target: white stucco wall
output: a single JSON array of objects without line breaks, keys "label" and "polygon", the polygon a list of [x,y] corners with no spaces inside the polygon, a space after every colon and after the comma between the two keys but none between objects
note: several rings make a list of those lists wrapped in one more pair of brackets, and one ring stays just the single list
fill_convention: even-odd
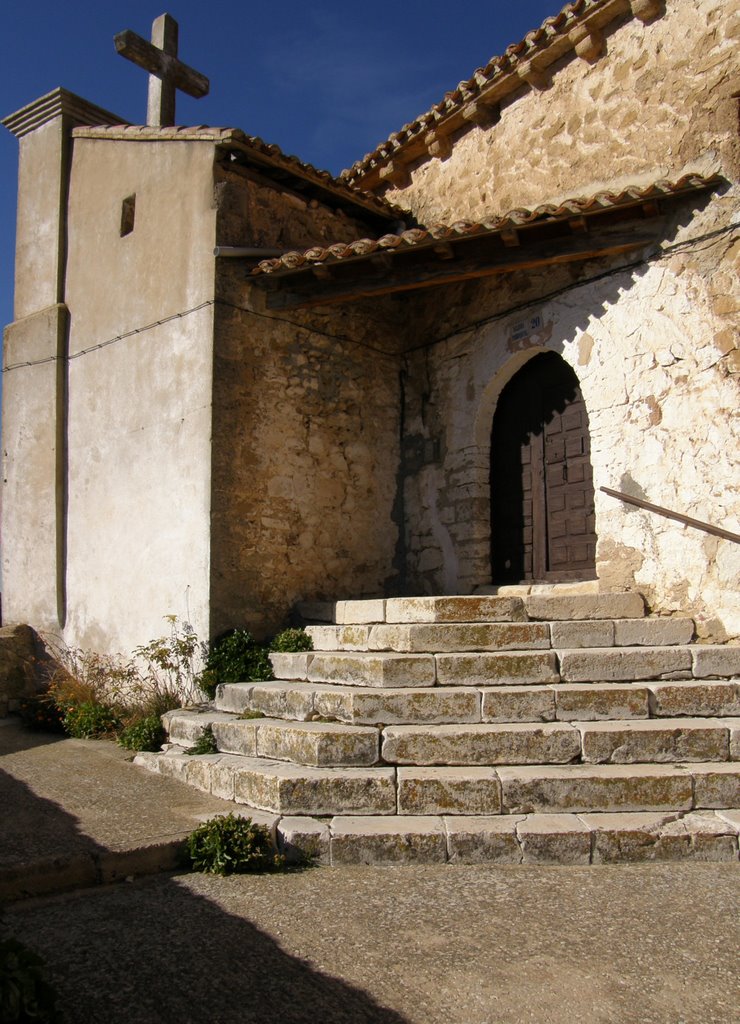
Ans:
[{"label": "white stucco wall", "polygon": [[[115,142],[75,139],[69,202],[69,251],[66,292],[71,318],[68,394],[68,460],[66,582],[67,612],[65,639],[71,644],[103,651],[126,651],[168,631],[163,617],[171,613],[190,621],[201,637],[208,635],[213,262],[215,227],[212,178],[213,148],[198,142]],[[121,201],[136,194],[135,227],[131,233],[120,237]]]}]

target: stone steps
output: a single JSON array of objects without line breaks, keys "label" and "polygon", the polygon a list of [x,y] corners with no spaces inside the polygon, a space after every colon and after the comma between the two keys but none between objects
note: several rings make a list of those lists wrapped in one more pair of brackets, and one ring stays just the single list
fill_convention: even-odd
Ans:
[{"label": "stone steps", "polygon": [[587,683],[500,687],[449,687],[378,689],[284,681],[233,684],[219,688],[215,702],[216,710],[240,714],[246,711],[289,720],[333,719],[351,725],[436,724],[499,722],[577,721],[689,717],[740,716],[740,680],[678,680],[670,682],[645,681],[621,683]]},{"label": "stone steps", "polygon": [[576,593],[551,590],[544,593],[530,593],[522,596],[504,595],[488,595],[396,598],[340,601],[333,606],[333,622],[340,625],[358,625],[378,623],[428,623],[521,622],[531,620],[565,620],[642,618],[646,612],[642,595],[635,592],[613,593]]},{"label": "stone steps", "polygon": [[695,627],[692,618],[650,618],[594,619],[553,622],[404,624],[334,625],[308,626],[305,631],[311,636],[315,651],[423,653],[438,653],[512,650],[589,648],[687,645],[693,640]]},{"label": "stone steps", "polygon": [[388,765],[469,765],[487,766],[505,764],[631,763],[740,760],[740,718],[693,718],[620,720],[581,722],[499,722],[365,726],[331,722],[287,720],[271,718],[243,719],[224,712],[176,711],[166,717],[170,741],[182,745],[194,745],[206,726],[211,726],[219,752],[287,761],[313,767],[367,767],[381,763]]},{"label": "stone steps", "polygon": [[271,655],[274,672],[278,679],[363,687],[396,688],[402,687],[522,685],[589,682],[608,682],[690,678],[699,679],[740,676],[740,646],[674,645],[666,646],[603,647],[545,650],[437,653],[313,652]]},{"label": "stone steps", "polygon": [[183,748],[171,746],[165,754],[137,754],[136,762],[219,797],[272,813],[322,817],[340,815],[496,815],[500,814],[659,811],[684,811],[734,808],[740,801],[740,762],[629,765],[538,765],[483,767],[428,767],[311,768],[275,760],[226,754],[188,756]]},{"label": "stone steps", "polygon": [[[330,864],[414,862],[591,863],[687,857],[708,860],[737,860],[740,808],[740,647],[695,644],[691,618],[646,616],[643,598],[635,593],[601,594],[593,583],[587,588],[509,588],[510,592],[461,597],[345,601],[332,606],[333,623],[319,607],[315,617],[327,623],[310,627],[314,651],[271,655],[276,681],[219,686],[214,709],[171,712],[165,718],[171,740],[163,755],[139,754],[137,763],[236,803],[273,828],[277,845],[291,855],[301,849]],[[219,753],[191,757],[183,750],[196,742],[205,725],[211,725]]]}]

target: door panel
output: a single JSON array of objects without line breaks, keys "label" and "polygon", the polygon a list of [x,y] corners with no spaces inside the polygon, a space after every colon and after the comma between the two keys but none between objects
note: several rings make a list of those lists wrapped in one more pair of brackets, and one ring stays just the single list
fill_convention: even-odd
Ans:
[{"label": "door panel", "polygon": [[594,577],[596,536],[588,418],[576,376],[567,364],[555,352],[537,355],[511,380],[501,394],[493,423],[491,454],[492,576],[494,582],[590,578]]}]

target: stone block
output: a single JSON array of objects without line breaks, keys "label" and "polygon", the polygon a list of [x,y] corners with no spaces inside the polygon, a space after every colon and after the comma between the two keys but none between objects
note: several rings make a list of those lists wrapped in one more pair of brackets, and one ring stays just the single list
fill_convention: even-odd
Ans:
[{"label": "stone block", "polygon": [[386,603],[386,623],[455,623],[490,622],[524,622],[527,618],[522,598],[516,597],[489,595],[469,596],[398,598],[389,599]]},{"label": "stone block", "polygon": [[227,753],[253,757],[257,752],[257,733],[258,723],[263,720],[242,720],[231,717],[226,721],[212,723],[213,734],[219,751]]},{"label": "stone block", "polygon": [[360,651],[367,650],[370,633],[370,627],[366,625],[336,625],[332,626],[311,626],[306,628],[306,632],[311,636],[315,651],[335,651],[339,650],[354,651]]},{"label": "stone block", "polygon": [[582,735],[583,761],[593,763],[634,763],[638,762],[725,761],[729,755],[729,729],[705,719],[661,719],[618,722],[580,723],[577,727]]},{"label": "stone block", "polygon": [[256,755],[311,766],[368,766],[377,762],[379,733],[375,728],[316,722],[294,723],[259,720]]},{"label": "stone block", "polygon": [[470,864],[497,863],[510,864],[519,864],[522,860],[522,853],[516,830],[523,818],[511,815],[494,817],[479,816],[475,817],[463,816],[445,817],[444,822],[447,833],[449,863]]},{"label": "stone block", "polygon": [[563,684],[553,687],[557,719],[563,721],[592,721],[622,719],[637,719],[649,717],[649,692],[646,686],[635,684],[606,683],[598,684],[587,684]]},{"label": "stone block", "polygon": [[578,816],[568,813],[548,814],[530,814],[524,819],[519,821],[516,827],[517,835],[521,846],[523,863],[588,865],[591,859],[591,839],[590,830]]},{"label": "stone block", "polygon": [[224,754],[216,762],[211,765],[210,776],[211,792],[213,796],[226,800],[234,801],[234,773],[237,767],[241,765],[245,759],[240,756]]},{"label": "stone block", "polygon": [[192,746],[201,738],[204,728],[234,721],[234,715],[223,712],[204,712],[179,710],[163,716],[164,721],[169,740],[185,747]]},{"label": "stone block", "polygon": [[735,831],[735,832],[740,834],[740,809],[727,809],[725,810],[718,810],[715,812],[717,817],[731,826]]},{"label": "stone block", "polygon": [[584,619],[585,620],[554,622],[550,623],[551,643],[553,648],[562,649],[603,647],[610,647],[614,641],[614,625],[612,620]]},{"label": "stone block", "polygon": [[505,813],[532,813],[608,811],[645,811],[688,810],[692,808],[693,794],[691,775],[677,767],[664,765],[570,765],[566,766],[506,767],[496,769],[502,788],[502,808]]},{"label": "stone block", "polygon": [[233,683],[219,685],[216,691],[215,704],[216,710],[237,714],[241,713],[250,707],[250,696],[255,683]]},{"label": "stone block", "polygon": [[398,768],[398,813],[415,815],[474,814],[494,815],[501,813],[500,783],[494,770],[490,768],[452,767],[428,767],[424,768]]},{"label": "stone block", "polygon": [[593,863],[656,861],[670,861],[688,858],[703,861],[731,861],[737,859],[737,840],[729,831],[729,827],[698,815],[689,815],[685,817],[642,814],[595,814],[582,816],[583,821],[593,830]]},{"label": "stone block", "polygon": [[736,761],[740,760],[740,720],[736,719],[724,719],[729,728],[729,756],[731,760]]},{"label": "stone block", "polygon": [[385,610],[386,602],[381,599],[338,601],[335,606],[335,622],[340,625],[353,625],[360,624],[381,623],[385,621],[386,615]]},{"label": "stone block", "polygon": [[523,599],[529,619],[555,621],[589,619],[611,619],[638,618],[644,615],[644,601],[641,595],[635,592],[623,593],[571,594],[531,594]]},{"label": "stone block", "polygon": [[447,839],[441,817],[391,816],[387,817],[334,817],[331,822],[331,856],[333,865],[348,864],[410,864],[443,863],[447,860]]},{"label": "stone block", "polygon": [[186,767],[186,782],[192,787],[207,793],[211,793],[211,774],[212,768],[220,762],[222,755],[218,754],[211,755],[198,755],[189,757],[189,762]]},{"label": "stone block", "polygon": [[[157,771],[163,775],[183,782],[187,782],[187,772],[189,763],[191,759],[181,747],[179,750],[170,750],[160,755],[154,755],[157,759]],[[141,763],[137,759],[136,763]]]},{"label": "stone block", "polygon": [[425,687],[434,686],[436,679],[435,661],[433,655],[371,654],[347,654],[343,653],[327,654],[318,653],[313,656],[308,675],[309,681],[316,682],[338,683],[349,686],[363,686],[388,688],[401,687]]},{"label": "stone block", "polygon": [[301,721],[309,720],[314,712],[315,686],[294,680],[293,682],[257,683],[253,685],[249,706],[251,710],[262,712],[266,717],[291,719]]},{"label": "stone block", "polygon": [[686,680],[679,680],[672,682],[654,682],[647,685],[650,695],[650,712],[653,717],[676,717],[683,716],[696,717],[733,716],[740,715],[740,682],[717,680],[698,681]]},{"label": "stone block", "polygon": [[551,688],[543,686],[525,687],[508,687],[502,686],[482,689],[481,721],[486,722],[524,722],[553,721],[555,717],[555,694]]},{"label": "stone block", "polygon": [[740,766],[735,762],[692,764],[687,770],[693,779],[694,789],[694,807],[698,809],[733,808],[740,807]]},{"label": "stone block", "polygon": [[328,822],[308,817],[284,816],[280,821],[277,828],[278,847],[288,863],[300,863],[308,860],[311,864],[327,865],[331,863],[330,847],[331,843],[331,835]]},{"label": "stone block", "polygon": [[482,686],[528,684],[548,684],[560,681],[555,652],[505,653],[452,654],[440,654],[436,656],[437,676],[438,684],[442,686],[464,685],[469,686]]},{"label": "stone block", "polygon": [[580,750],[579,732],[568,725],[519,723],[514,724],[449,725],[429,726],[390,726],[383,731],[382,755],[388,764],[444,765],[475,765],[568,763],[578,757]]},{"label": "stone block", "polygon": [[275,677],[279,680],[307,680],[309,667],[313,658],[313,654],[308,652],[300,653],[273,653],[269,655]]},{"label": "stone block", "polygon": [[562,682],[587,682],[632,681],[656,679],[667,674],[679,672],[689,673],[691,669],[691,649],[683,647],[668,647],[644,648],[634,648],[563,650],[557,651]]},{"label": "stone block", "polygon": [[359,689],[342,691],[338,688],[318,690],[315,700],[315,711],[323,717],[335,717],[343,721],[364,725],[470,723],[480,722],[480,694],[477,690],[436,688],[367,690]]},{"label": "stone block", "polygon": [[697,645],[692,648],[693,660],[693,674],[695,678],[724,677],[740,677],[740,646],[722,645]]},{"label": "stone block", "polygon": [[623,619],[614,622],[614,643],[619,646],[651,646],[684,645],[690,644],[694,636],[694,620],[687,618],[664,618]]},{"label": "stone block", "polygon": [[543,623],[497,622],[495,623],[389,624],[372,627],[369,643],[370,649],[403,652],[424,652],[435,653],[506,650],[550,649],[549,628]]},{"label": "stone block", "polygon": [[385,768],[363,769],[312,768],[286,763],[257,759],[246,761],[234,769],[234,792],[236,801],[280,814],[325,816],[334,814],[375,815],[396,814],[396,790],[394,769]]}]

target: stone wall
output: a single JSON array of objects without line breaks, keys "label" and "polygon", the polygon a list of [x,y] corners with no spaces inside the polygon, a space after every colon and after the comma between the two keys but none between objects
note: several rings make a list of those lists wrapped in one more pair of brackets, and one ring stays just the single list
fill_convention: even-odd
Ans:
[{"label": "stone wall", "polygon": [[426,159],[411,170],[411,184],[403,190],[392,188],[385,192],[386,198],[412,210],[422,223],[453,223],[459,219],[479,220],[511,210],[612,188],[617,184],[646,182],[683,173],[685,169],[722,170],[732,179],[740,169],[737,102],[738,44],[740,37],[740,13],[724,0],[667,0],[664,16],[645,24],[626,15],[606,28],[606,51],[592,63],[577,58],[573,50],[548,70],[551,85],[542,92],[525,85],[502,101],[501,120],[491,128],[475,127],[457,141],[448,159]]},{"label": "stone wall", "polygon": [[[729,281],[739,266],[740,248],[725,229],[738,200],[729,194],[713,200],[683,228],[674,223],[669,249],[625,270],[600,260],[584,266],[515,274],[491,284],[456,286],[430,300],[417,298],[417,324],[442,340],[409,358],[410,400],[406,416],[409,432],[425,439],[440,452],[439,459],[417,469],[406,481],[410,591],[465,593],[490,582],[490,434],[497,398],[506,382],[535,353],[552,349],[562,355],[578,375],[589,415],[597,510],[597,575],[606,588],[638,587],[657,611],[683,610],[698,616],[700,632],[720,638],[740,634],[737,580],[740,576],[740,546],[624,504],[598,491],[605,485],[740,534],[738,387],[738,356]],[[538,316],[541,325],[522,338],[520,326]],[[457,328],[448,310],[466,310]]]},{"label": "stone wall", "polygon": [[[430,456],[410,468],[405,487],[410,592],[467,592],[490,581],[490,430],[498,396],[505,383],[536,351],[559,351],[579,376],[590,419],[598,533],[597,572],[603,587],[639,587],[658,611],[693,611],[703,634],[723,638],[740,634],[737,580],[740,576],[740,546],[618,502],[597,490],[608,486],[740,533],[740,496],[738,492],[739,250],[734,231],[740,198],[737,189],[723,187],[714,199],[684,203],[633,268],[620,271],[614,261],[519,273],[415,294],[410,315],[419,351],[409,357],[407,426],[414,448]],[[668,0],[665,15],[646,25],[625,15],[606,30],[606,52],[592,64],[571,54],[550,69],[551,86],[540,92],[524,86],[504,102],[500,122],[487,130],[476,127],[457,140],[450,158],[418,161],[407,188],[387,190],[386,198],[411,208],[423,223],[484,219],[512,209],[667,178],[676,180],[690,169],[736,179],[738,169],[737,46],[740,18],[719,0]],[[536,316],[542,325],[514,343],[512,330]]]},{"label": "stone wall", "polygon": [[[382,594],[395,588],[399,568],[396,559],[399,514],[396,503],[400,426],[399,350],[402,315],[396,301],[280,315],[265,309],[262,293],[248,287],[243,263],[220,259],[218,269],[214,382],[211,585],[212,633],[243,625],[262,637],[285,625],[295,601]],[[228,244],[299,247],[321,240],[352,239],[369,229],[314,202],[308,210],[300,196],[224,172],[217,187],[220,205],[219,240]]]}]

